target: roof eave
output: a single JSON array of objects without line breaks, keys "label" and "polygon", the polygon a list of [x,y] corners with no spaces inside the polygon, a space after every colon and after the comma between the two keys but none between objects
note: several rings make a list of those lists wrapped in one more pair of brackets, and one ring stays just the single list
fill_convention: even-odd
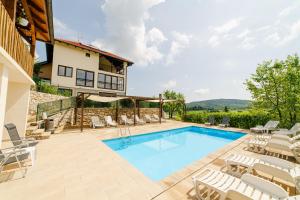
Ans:
[{"label": "roof eave", "polygon": [[52,2],[52,0],[44,0],[46,1],[47,9],[48,25],[49,31],[50,43],[53,44],[54,44],[54,33],[53,18]]}]

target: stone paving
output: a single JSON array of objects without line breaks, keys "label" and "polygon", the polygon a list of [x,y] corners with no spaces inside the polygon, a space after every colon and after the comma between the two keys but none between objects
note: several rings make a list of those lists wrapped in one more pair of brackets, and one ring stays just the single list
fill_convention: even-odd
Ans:
[{"label": "stone paving", "polygon": [[[82,134],[77,130],[70,130],[66,131],[62,134],[52,135],[50,139],[40,141],[37,148],[38,153],[36,162],[34,166],[29,168],[28,172],[25,178],[17,178],[18,173],[13,174],[12,180],[0,182],[0,199],[11,200],[48,200],[46,199],[67,200],[85,199],[110,200],[118,199],[127,200],[137,200],[152,199],[159,200],[196,199],[192,183],[191,176],[206,167],[221,169],[224,165],[223,158],[231,153],[236,152],[255,156],[259,155],[244,150],[245,147],[244,140],[249,137],[249,134],[231,143],[184,168],[158,182],[154,182],[144,175],[116,153],[104,144],[100,140],[119,137],[118,128],[107,128],[103,129],[85,129]],[[141,126],[131,127],[131,135],[140,134],[155,131],[164,130],[192,125],[200,126],[202,125],[172,121],[168,121],[161,124],[149,124]],[[2,173],[2,180],[12,173]],[[228,130],[248,132],[244,130],[227,128]]]}]

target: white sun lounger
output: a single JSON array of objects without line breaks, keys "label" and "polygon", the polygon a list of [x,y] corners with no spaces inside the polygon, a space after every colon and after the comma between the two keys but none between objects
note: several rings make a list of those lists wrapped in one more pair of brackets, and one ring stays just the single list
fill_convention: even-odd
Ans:
[{"label": "white sun lounger", "polygon": [[258,133],[268,133],[272,131],[275,131],[279,123],[279,121],[273,121],[272,120],[268,121],[265,125],[265,126],[258,125],[258,126],[251,128],[249,129],[253,132]]},{"label": "white sun lounger", "polygon": [[132,119],[127,118],[127,116],[125,115],[121,115],[121,121],[120,119],[121,123],[121,124],[128,125],[133,125],[134,123]]},{"label": "white sun lounger", "polygon": [[91,124],[92,128],[96,128],[105,127],[105,124],[104,123],[100,121],[98,116],[92,116],[91,119]]},{"label": "white sun lounger", "polygon": [[105,121],[107,126],[111,126],[116,127],[117,125],[117,123],[113,120],[112,120],[111,116],[105,116],[104,119],[105,117]]},{"label": "white sun lounger", "polygon": [[288,197],[288,193],[280,186],[261,178],[254,176],[250,174],[246,174],[242,175],[241,179],[235,177],[225,173],[218,171],[210,169],[206,169],[191,178],[193,179],[194,186],[196,193],[198,199],[204,199],[201,191],[200,187],[204,187],[209,190],[207,196],[205,199],[210,199],[211,195],[216,192],[220,195],[220,199],[224,200],[227,194],[227,192],[233,190],[243,194],[251,199],[259,200],[264,199],[283,199]]},{"label": "white sun lounger", "polygon": [[140,119],[138,115],[134,115],[136,123],[142,125],[146,123],[144,120]]},{"label": "white sun lounger", "polygon": [[274,134],[272,135],[257,135],[252,139],[250,139],[247,143],[247,148],[255,152],[262,153],[264,152],[265,148],[269,142],[278,140],[281,141],[287,142],[291,144],[292,144],[296,142],[300,139],[300,134],[293,137],[290,137],[286,135]]},{"label": "white sun lounger", "polygon": [[145,113],[144,118],[147,123],[151,123],[158,122],[160,121],[156,119],[151,117],[150,115],[146,114]]},{"label": "white sun lounger", "polygon": [[[156,114],[152,114],[152,118],[153,118],[159,121],[159,116]],[[166,122],[166,121],[162,116],[161,121],[162,122]]]},{"label": "white sun lounger", "polygon": [[[229,190],[226,195],[226,200],[257,200],[255,199],[254,199],[248,196],[242,192],[241,192],[234,190]],[[283,199],[280,200],[300,200],[300,195],[296,195],[298,196],[293,196],[287,197]],[[266,199],[268,200],[268,198]],[[273,197],[272,199],[274,199]]]},{"label": "white sun lounger", "polygon": [[300,134],[298,135],[294,135],[296,136],[291,137],[287,135],[279,134],[274,134],[272,135],[257,135],[252,139],[249,141],[253,140],[268,141],[271,139],[281,140],[290,142],[291,144],[297,142],[300,138]]},{"label": "white sun lounger", "polygon": [[299,183],[300,179],[300,167],[294,163],[275,157],[264,155],[260,156],[259,158],[255,158],[239,154],[232,154],[225,159],[226,166],[229,173],[237,176],[241,176],[245,172],[251,173],[254,171],[259,171],[272,176],[273,177],[290,183],[299,191],[300,187]]},{"label": "white sun lounger", "polygon": [[280,129],[277,131],[272,132],[275,134],[288,135],[296,135],[298,131],[299,133],[300,131],[300,123],[296,123],[292,128],[288,130],[289,129]]}]

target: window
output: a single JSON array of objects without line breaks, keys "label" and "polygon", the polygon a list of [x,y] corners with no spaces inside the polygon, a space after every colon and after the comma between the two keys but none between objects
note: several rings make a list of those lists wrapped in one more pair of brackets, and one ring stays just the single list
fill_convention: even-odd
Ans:
[{"label": "window", "polygon": [[124,89],[124,78],[122,77],[113,76],[100,73],[98,75],[97,87],[100,88],[104,89],[119,90],[123,91]]},{"label": "window", "polygon": [[104,90],[105,86],[105,75],[103,74],[98,74],[98,88],[103,88]]},{"label": "window", "polygon": [[62,66],[63,65],[58,65],[58,76],[72,77],[73,68],[72,67]]},{"label": "window", "polygon": [[88,71],[77,69],[76,78],[76,84],[77,86],[94,87],[94,72]]},{"label": "window", "polygon": [[124,89],[124,78],[120,77],[118,79],[118,90],[119,90],[123,91]]},{"label": "window", "polygon": [[118,77],[112,76],[112,88],[110,89],[117,90],[117,83]]},{"label": "window", "polygon": [[85,53],[86,57],[90,57],[90,53],[86,53],[86,55]]},{"label": "window", "polygon": [[105,82],[105,89],[111,89],[111,83],[112,77],[108,75],[106,75]]}]

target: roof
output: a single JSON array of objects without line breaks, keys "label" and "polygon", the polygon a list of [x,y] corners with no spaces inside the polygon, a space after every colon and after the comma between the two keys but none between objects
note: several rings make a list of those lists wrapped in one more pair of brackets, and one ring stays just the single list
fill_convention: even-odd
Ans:
[{"label": "roof", "polygon": [[36,40],[37,40],[49,43],[53,43],[54,36],[53,31],[53,21],[52,4],[52,0],[25,0],[17,3],[17,8],[16,13],[17,17],[23,18],[27,20],[28,24],[26,25],[18,24],[17,29],[18,27],[18,30],[24,38],[31,37],[30,31],[32,31],[31,29],[31,25],[35,26],[34,27],[35,35]]},{"label": "roof", "polygon": [[93,46],[81,43],[82,42],[77,42],[63,39],[59,39],[55,38],[55,41],[62,42],[77,47],[91,51],[98,53],[102,55],[114,58],[118,60],[120,60],[128,63],[128,67],[129,66],[133,64],[133,62],[127,59],[121,57],[112,53],[105,51],[99,49]]}]

